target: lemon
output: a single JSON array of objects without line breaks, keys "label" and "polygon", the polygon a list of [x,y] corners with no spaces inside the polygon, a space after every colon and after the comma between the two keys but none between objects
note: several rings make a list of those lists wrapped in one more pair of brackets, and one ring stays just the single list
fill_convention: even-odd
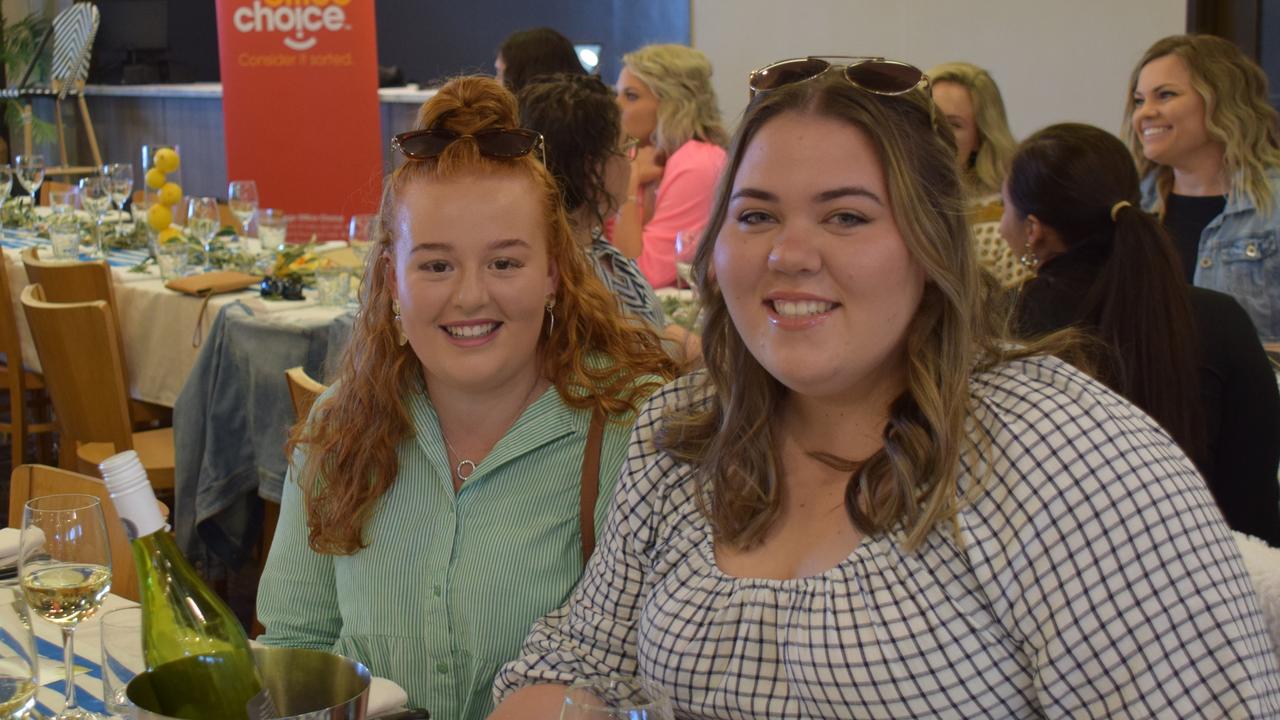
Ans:
[{"label": "lemon", "polygon": [[157,241],[159,244],[176,243],[182,241],[182,233],[177,229],[173,227],[167,227],[160,231],[157,237]]},{"label": "lemon", "polygon": [[182,196],[182,189],[177,183],[171,182],[167,182],[159,189],[158,196],[158,202],[163,205],[171,207],[179,202]]},{"label": "lemon", "polygon": [[149,226],[154,230],[161,231],[167,228],[172,224],[173,216],[170,208],[160,204],[155,204],[148,209],[147,216]]},{"label": "lemon", "polygon": [[166,176],[165,172],[155,167],[147,171],[145,178],[146,185],[153,189],[159,189],[166,183]]},{"label": "lemon", "polygon": [[179,168],[180,160],[177,152],[169,148],[162,148],[156,151],[154,158],[154,166],[166,174],[174,172]]}]

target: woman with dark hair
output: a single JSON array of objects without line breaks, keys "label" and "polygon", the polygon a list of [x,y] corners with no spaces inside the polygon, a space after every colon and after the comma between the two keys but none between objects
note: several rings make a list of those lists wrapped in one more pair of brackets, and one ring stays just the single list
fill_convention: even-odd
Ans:
[{"label": "woman with dark hair", "polygon": [[1017,325],[1022,335],[1035,336],[1068,326],[1079,326],[1101,340],[1094,352],[1099,377],[1161,423],[1199,467],[1230,526],[1280,547],[1280,489],[1275,478],[1280,455],[1280,397],[1274,376],[1246,311],[1228,295],[1186,285],[1173,245],[1156,218],[1140,210],[1139,178],[1124,144],[1109,133],[1088,125],[1064,124],[1047,127],[1026,140],[1016,152],[1006,184],[1002,231],[1012,250],[1039,274],[1023,286],[1017,310]]},{"label": "woman with dark hair", "polygon": [[488,714],[493,673],[517,652],[531,622],[564,601],[580,575],[619,472],[637,407],[674,369],[651,329],[625,319],[570,235],[556,184],[538,157],[540,135],[519,126],[516,99],[491,78],[465,77],[448,82],[419,110],[418,129],[396,136],[394,145],[406,159],[385,181],[375,241],[367,260],[361,304],[336,383],[318,400],[308,420],[294,428],[279,523],[259,588],[258,614],[266,628],[263,643],[328,650],[357,660],[406,688],[411,705],[429,708],[434,717],[475,720]]},{"label": "woman with dark hair", "polygon": [[571,40],[547,26],[514,32],[500,46],[494,64],[497,81],[503,84],[513,93],[518,93],[529,81],[538,76],[562,73],[586,75]]},{"label": "woman with dark hair", "polygon": [[638,421],[602,541],[567,605],[534,624],[520,659],[504,666],[496,678],[497,718],[558,718],[568,683],[631,673],[662,687],[681,719],[842,720],[848,718],[1280,717],[1280,670],[1236,543],[1193,464],[1155,421],[1097,381],[1048,353],[1049,344],[1009,342],[971,248],[953,137],[931,106],[922,72],[902,63],[868,58],[846,66],[800,57],[752,73],[754,95],[736,135],[693,270],[703,304],[705,370],[679,379],[652,397]]},{"label": "woman with dark hair", "polygon": [[656,329],[666,325],[661,305],[652,287],[636,265],[605,238],[602,229],[607,218],[615,213],[626,197],[631,162],[623,150],[619,109],[611,91],[598,78],[578,75],[542,76],[518,92],[522,125],[542,133],[546,143],[546,165],[558,184],[574,237],[592,261],[599,276],[617,297],[624,310],[650,322]]}]

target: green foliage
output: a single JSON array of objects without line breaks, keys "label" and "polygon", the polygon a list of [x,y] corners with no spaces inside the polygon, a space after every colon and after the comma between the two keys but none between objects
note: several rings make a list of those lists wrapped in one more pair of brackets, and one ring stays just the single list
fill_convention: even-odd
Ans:
[{"label": "green foliage", "polygon": [[[41,40],[49,28],[51,21],[43,17],[33,14],[13,23],[8,23],[0,13],[0,23],[3,27],[3,41],[0,45],[0,61],[4,67],[7,86],[11,87],[21,82],[23,74],[39,48]],[[9,128],[22,128],[22,102],[14,99],[0,100],[3,105],[5,122]],[[33,138],[35,142],[51,142],[56,138],[55,126],[49,122],[33,117]],[[37,58],[37,64],[31,75],[30,82],[48,81],[50,70],[50,47]],[[21,137],[18,133],[10,132],[10,138]]]}]

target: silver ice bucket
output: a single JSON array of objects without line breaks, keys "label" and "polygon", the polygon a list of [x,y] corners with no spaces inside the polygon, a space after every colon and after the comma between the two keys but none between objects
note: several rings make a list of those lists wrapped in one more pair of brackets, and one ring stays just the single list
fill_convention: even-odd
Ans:
[{"label": "silver ice bucket", "polygon": [[[293,648],[260,648],[252,650],[263,681],[282,720],[365,720],[371,674],[361,663],[328,652]],[[140,720],[174,720],[147,707],[155,699],[152,682],[163,682],[163,677],[153,672],[143,672],[128,683],[127,696],[134,706],[134,717]]]}]

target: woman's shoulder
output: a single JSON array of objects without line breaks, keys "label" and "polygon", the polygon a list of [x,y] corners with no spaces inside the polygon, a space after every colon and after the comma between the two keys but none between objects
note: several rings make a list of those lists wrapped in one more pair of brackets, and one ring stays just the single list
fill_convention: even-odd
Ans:
[{"label": "woman's shoulder", "polygon": [[715,144],[694,139],[687,141],[673,152],[667,162],[667,168],[675,166],[714,167],[717,172],[724,163],[727,156],[725,149]]}]

